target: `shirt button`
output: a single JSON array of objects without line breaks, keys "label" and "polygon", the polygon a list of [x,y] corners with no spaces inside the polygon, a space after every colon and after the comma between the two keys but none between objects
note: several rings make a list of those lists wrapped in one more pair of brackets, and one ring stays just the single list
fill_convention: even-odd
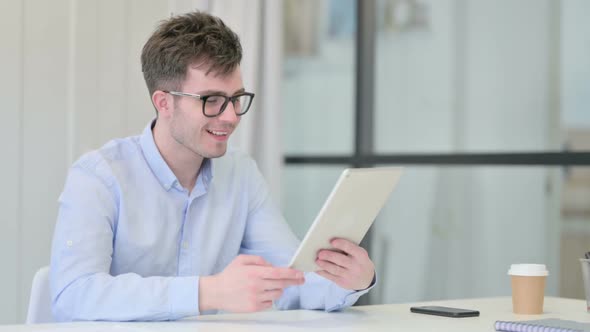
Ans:
[{"label": "shirt button", "polygon": [[188,249],[189,247],[188,243],[186,242],[182,242],[182,248],[184,249]]},{"label": "shirt button", "polygon": [[73,241],[72,240],[68,240],[66,243],[67,247],[72,247],[73,243]]}]

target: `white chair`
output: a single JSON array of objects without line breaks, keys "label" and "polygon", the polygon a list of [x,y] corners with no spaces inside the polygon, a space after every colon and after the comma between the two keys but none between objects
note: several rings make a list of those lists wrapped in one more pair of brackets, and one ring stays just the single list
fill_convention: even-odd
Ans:
[{"label": "white chair", "polygon": [[51,309],[51,298],[49,282],[49,267],[45,266],[38,270],[33,278],[30,299],[26,321],[27,324],[45,323],[54,322]]}]

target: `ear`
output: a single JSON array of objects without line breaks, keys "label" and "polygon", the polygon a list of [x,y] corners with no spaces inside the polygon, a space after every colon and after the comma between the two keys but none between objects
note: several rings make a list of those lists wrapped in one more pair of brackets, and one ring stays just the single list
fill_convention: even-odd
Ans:
[{"label": "ear", "polygon": [[152,95],[152,102],[158,113],[158,117],[167,117],[171,116],[174,108],[173,96],[160,90],[156,90]]}]

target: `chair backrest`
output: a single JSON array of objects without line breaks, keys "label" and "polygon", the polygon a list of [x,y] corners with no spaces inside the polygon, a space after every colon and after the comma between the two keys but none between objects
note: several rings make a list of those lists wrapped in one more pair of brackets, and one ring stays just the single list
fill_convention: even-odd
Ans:
[{"label": "chair backrest", "polygon": [[26,322],[27,324],[44,323],[54,322],[51,309],[51,298],[49,282],[49,267],[45,266],[38,270],[33,278],[29,304]]}]

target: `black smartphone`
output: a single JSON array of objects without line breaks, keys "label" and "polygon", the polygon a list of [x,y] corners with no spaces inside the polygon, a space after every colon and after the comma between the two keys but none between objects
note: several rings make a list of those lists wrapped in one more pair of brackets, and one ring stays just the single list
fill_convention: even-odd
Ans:
[{"label": "black smartphone", "polygon": [[426,314],[443,316],[457,318],[468,317],[472,317],[479,316],[479,311],[475,310],[455,308],[439,306],[421,306],[419,307],[411,307],[409,311],[416,313],[421,313]]}]

